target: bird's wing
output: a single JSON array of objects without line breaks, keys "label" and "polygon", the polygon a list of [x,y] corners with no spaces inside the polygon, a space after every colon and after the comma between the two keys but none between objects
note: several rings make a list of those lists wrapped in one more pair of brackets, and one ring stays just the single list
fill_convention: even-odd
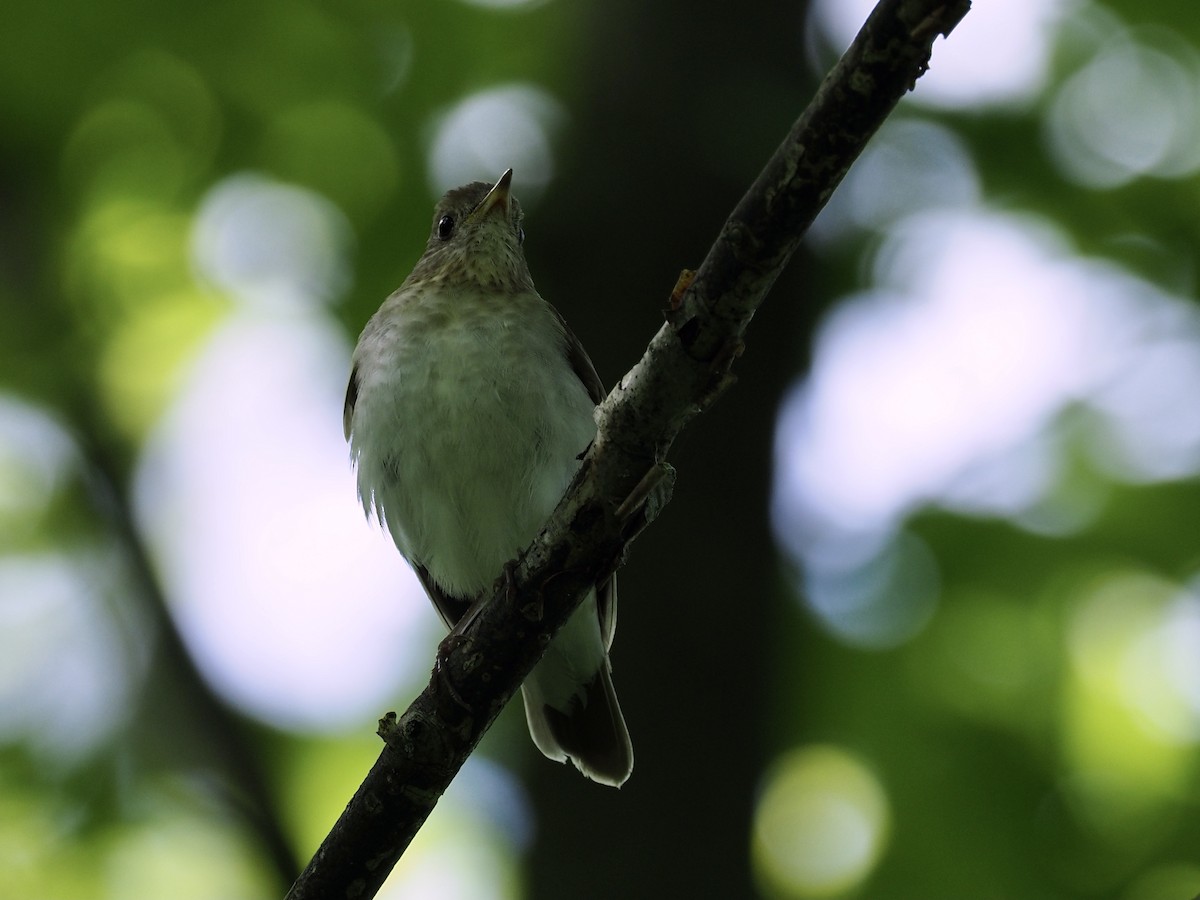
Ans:
[{"label": "bird's wing", "polygon": [[[568,362],[586,389],[593,403],[598,404],[604,400],[606,392],[593,364],[581,343],[558,312],[554,310],[564,332]],[[606,650],[610,648],[615,635],[617,608],[617,595],[615,574],[597,585],[597,609],[601,634]]]},{"label": "bird's wing", "polygon": [[586,389],[593,403],[598,404],[604,400],[606,392],[593,364],[581,343],[555,308],[551,307],[564,333],[567,359],[573,370]]},{"label": "bird's wing", "polygon": [[346,393],[343,416],[344,435],[348,441],[350,437],[353,415],[355,406],[358,396],[359,385],[358,384],[358,371],[356,366],[352,371],[349,380]]},{"label": "bird's wing", "polygon": [[448,594],[437,584],[424,566],[414,564],[413,568],[440,617],[448,630],[453,630],[455,626],[462,617],[471,607],[471,602]]},{"label": "bird's wing", "polygon": [[606,651],[610,649],[615,636],[617,613],[617,598],[616,579],[614,574],[597,586],[597,609],[603,643]]}]

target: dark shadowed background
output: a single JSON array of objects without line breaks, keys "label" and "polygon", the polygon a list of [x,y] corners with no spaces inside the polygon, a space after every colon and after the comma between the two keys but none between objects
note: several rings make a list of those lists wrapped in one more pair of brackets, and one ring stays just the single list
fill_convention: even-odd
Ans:
[{"label": "dark shadowed background", "polygon": [[[538,756],[518,708],[505,711],[379,895],[394,898],[822,897],[1176,900],[1200,893],[1200,341],[1196,255],[1200,226],[1200,23],[1190,2],[980,1],[841,187],[752,327],[736,384],[675,446],[676,497],[622,569],[615,676],[637,752],[634,776],[618,793]],[[319,843],[379,750],[374,720],[414,696],[432,665],[437,620],[392,545],[358,507],[339,419],[350,350],[359,328],[420,255],[435,198],[446,188],[514,168],[535,282],[571,323],[610,386],[639,357],[681,268],[697,265],[727,214],[868,12],[869,3],[687,0],[164,3],[19,1],[5,11],[0,92],[0,898],[277,898]]]}]

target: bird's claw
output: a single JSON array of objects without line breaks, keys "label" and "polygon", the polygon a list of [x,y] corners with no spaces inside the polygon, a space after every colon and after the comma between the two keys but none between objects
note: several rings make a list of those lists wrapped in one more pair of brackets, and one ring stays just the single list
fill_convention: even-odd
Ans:
[{"label": "bird's claw", "polygon": [[[516,571],[519,564],[519,559],[512,559],[505,564],[501,574],[500,583],[505,593],[506,602],[511,605],[516,600],[518,593],[516,581]],[[544,608],[541,594],[539,591],[537,595],[531,602],[524,605],[520,608],[520,612],[525,619],[534,623],[540,622],[543,617]]]},{"label": "bird's claw", "polygon": [[453,632],[439,643],[435,657],[435,661],[432,675],[435,689],[443,691],[459,706],[468,711],[472,710],[471,706],[463,699],[454,686],[450,677],[450,656],[460,648],[473,642],[469,636]]},{"label": "bird's claw", "polygon": [[647,470],[643,477],[617,509],[616,514],[617,518],[622,524],[623,535],[627,541],[631,540],[653,520],[670,499],[675,481],[675,469],[663,461]]}]

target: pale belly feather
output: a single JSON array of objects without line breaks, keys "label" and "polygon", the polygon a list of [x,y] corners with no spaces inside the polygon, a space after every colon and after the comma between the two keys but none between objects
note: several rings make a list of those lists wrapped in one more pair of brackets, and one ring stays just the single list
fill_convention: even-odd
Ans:
[{"label": "pale belly feather", "polygon": [[505,564],[529,543],[563,494],[594,431],[592,400],[568,363],[556,319],[535,296],[536,311],[526,305],[518,326],[516,313],[443,321],[422,329],[420,317],[409,317],[417,326],[376,334],[378,366],[359,373],[361,385],[355,414],[360,491],[382,517],[404,555],[413,563],[425,567],[442,588],[459,597],[472,597],[491,586]]}]

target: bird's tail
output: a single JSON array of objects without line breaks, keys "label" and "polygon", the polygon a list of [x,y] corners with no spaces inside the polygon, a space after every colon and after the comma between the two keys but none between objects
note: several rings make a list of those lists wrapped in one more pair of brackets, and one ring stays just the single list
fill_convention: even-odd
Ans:
[{"label": "bird's tail", "polygon": [[522,690],[530,733],[539,750],[550,759],[563,762],[569,759],[582,774],[599,783],[619,787],[627,780],[633,768],[633,749],[613,685],[608,660],[606,656],[591,680],[579,686],[579,691],[565,703],[549,704],[545,691],[537,667],[527,680]]}]

